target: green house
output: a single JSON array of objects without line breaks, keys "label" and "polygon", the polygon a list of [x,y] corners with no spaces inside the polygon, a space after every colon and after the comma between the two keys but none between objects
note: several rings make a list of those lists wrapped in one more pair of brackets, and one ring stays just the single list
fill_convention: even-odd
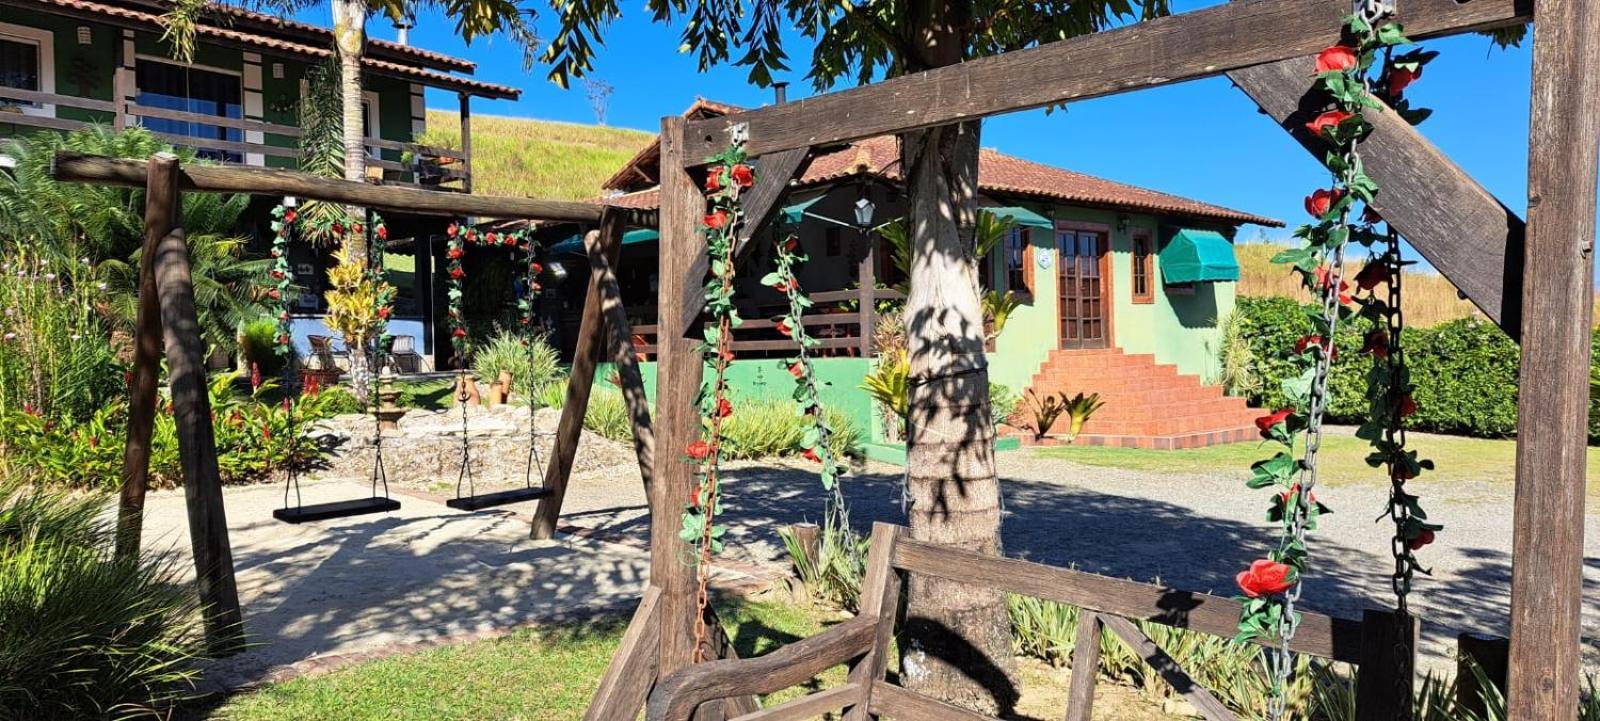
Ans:
[{"label": "green house", "polygon": [[[211,5],[196,30],[197,46],[191,63],[170,58],[159,17],[171,8],[166,0],[0,0],[0,140],[32,133],[69,131],[94,124],[117,128],[142,126],[172,144],[191,148],[210,161],[253,166],[291,168],[298,166],[299,109],[307,88],[307,69],[333,58],[333,35],[328,29],[222,5]],[[520,90],[473,79],[474,63],[398,42],[369,39],[362,65],[369,182],[415,186],[447,192],[471,192],[471,99],[516,99]],[[395,215],[386,218],[391,232],[392,269],[400,291],[393,327],[423,369],[433,365],[450,344],[433,342],[440,329],[431,270],[442,250],[443,219]],[[289,252],[298,285],[305,289],[295,307],[295,340],[303,354],[309,352],[309,336],[332,335],[321,322],[327,253],[296,244]],[[424,94],[429,88],[458,96],[460,149],[419,144],[428,128]],[[260,199],[250,210],[243,232],[261,238],[270,199]],[[0,151],[0,170],[10,164]]]},{"label": "green house", "polygon": [[[1019,393],[1099,393],[1107,403],[1076,442],[1163,448],[1191,447],[1252,437],[1255,414],[1241,399],[1225,397],[1218,385],[1219,323],[1233,311],[1239,270],[1231,241],[1242,225],[1282,226],[1278,220],[1044,165],[984,148],[979,161],[979,205],[1013,225],[977,266],[979,291],[997,298],[1009,293],[1017,303],[997,332],[990,321],[988,364],[991,381]],[[818,154],[790,189],[779,219],[742,262],[742,315],[752,320],[739,330],[740,360],[735,363],[735,383],[745,393],[787,397],[786,378],[772,358],[787,357],[788,347],[766,318],[780,311],[782,297],[757,282],[770,262],[773,233],[794,234],[810,258],[799,278],[818,303],[808,327],[819,338],[828,399],[881,438],[893,435],[860,386],[894,317],[906,276],[878,228],[904,215],[898,140],[880,136]],[[634,313],[636,351],[652,358],[658,237],[648,229],[629,235],[617,270],[625,302]],[[607,182],[608,204],[645,209],[658,207],[659,147],[651,144]],[[686,114],[693,119],[725,114],[735,109],[701,99]],[[566,264],[582,264],[581,250],[573,245]],[[581,307],[581,298],[571,297],[569,307]]]}]

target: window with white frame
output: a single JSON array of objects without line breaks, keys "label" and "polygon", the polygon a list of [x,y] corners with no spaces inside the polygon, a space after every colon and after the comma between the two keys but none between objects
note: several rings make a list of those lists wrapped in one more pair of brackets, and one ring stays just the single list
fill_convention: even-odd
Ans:
[{"label": "window with white frame", "polygon": [[[0,22],[0,87],[54,94],[54,67],[53,36],[51,31]],[[55,112],[54,104],[0,97],[0,108],[12,108],[28,115],[54,116]]]},{"label": "window with white frame", "polygon": [[[229,71],[168,63],[140,57],[136,69],[139,106],[178,111],[192,115],[236,119],[243,118],[241,75]],[[201,156],[232,162],[243,162],[240,153],[214,146],[208,147],[204,141],[243,142],[243,130],[210,124],[199,118],[181,119],[144,117],[140,123],[152,131],[197,139],[194,144]]]}]

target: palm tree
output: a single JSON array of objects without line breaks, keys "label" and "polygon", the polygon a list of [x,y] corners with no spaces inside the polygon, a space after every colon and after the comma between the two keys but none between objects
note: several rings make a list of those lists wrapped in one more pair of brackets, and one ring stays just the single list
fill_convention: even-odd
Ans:
[{"label": "palm tree", "polygon": [[[139,190],[55,181],[50,172],[52,157],[59,150],[126,158],[145,158],[157,152],[174,152],[185,162],[196,162],[192,151],[173,149],[140,127],[117,132],[101,127],[91,127],[65,135],[47,132],[10,140],[0,153],[14,157],[16,166],[11,174],[0,173],[0,255],[14,256],[22,251],[66,263],[86,262],[94,268],[93,278],[106,285],[109,300],[99,309],[115,329],[132,331],[137,303],[137,272],[143,236],[143,192]],[[235,328],[263,312],[255,295],[270,265],[264,260],[245,257],[245,240],[233,232],[249,201],[248,195],[185,194],[181,221],[189,247],[199,323],[209,344],[230,353],[236,345]]]}]

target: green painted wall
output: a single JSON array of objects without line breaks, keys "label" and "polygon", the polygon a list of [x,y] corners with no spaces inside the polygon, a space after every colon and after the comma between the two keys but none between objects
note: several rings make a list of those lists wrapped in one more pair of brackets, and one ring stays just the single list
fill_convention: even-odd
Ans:
[{"label": "green painted wall", "polygon": [[[1130,354],[1152,354],[1159,363],[1176,365],[1181,373],[1195,375],[1210,383],[1218,373],[1219,321],[1233,311],[1235,299],[1235,283],[1197,283],[1192,294],[1168,293],[1160,279],[1159,257],[1155,262],[1155,290],[1152,304],[1134,304],[1132,294],[1132,234],[1139,229],[1150,231],[1157,253],[1170,234],[1153,215],[1127,214],[1127,230],[1118,230],[1119,212],[1064,206],[1032,208],[1059,221],[1090,223],[1111,227],[1110,292],[1112,296],[1113,344]],[[1043,253],[1051,259],[1047,269],[1034,264],[1034,294],[1013,313],[989,358],[991,380],[1021,391],[1032,383],[1032,378],[1059,338],[1057,255],[1052,234],[1035,229],[1031,239],[1035,260]],[[988,259],[997,278],[1004,278],[1004,250],[999,247]]]},{"label": "green painted wall", "polygon": [[[7,6],[1,21],[11,24],[48,30],[52,34],[55,93],[102,100],[112,100],[112,78],[121,36],[119,30],[108,25],[77,21],[69,18]],[[56,117],[93,122],[108,122],[112,119],[109,113],[57,106]],[[38,129],[0,123],[0,135],[8,135],[14,131],[27,133]],[[91,44],[83,45],[78,42],[76,30],[80,25],[91,28]]]},{"label": "green painted wall", "polygon": [[[859,358],[819,358],[813,362],[818,378],[824,384],[821,392],[823,404],[831,411],[841,413],[848,417],[865,439],[872,428],[872,401],[859,387],[871,365],[868,360]],[[789,400],[794,388],[793,378],[787,371],[785,362],[777,359],[737,360],[728,369],[729,386],[741,397],[765,400]],[[647,396],[654,404],[656,385],[656,362],[640,362],[640,369]],[[608,380],[616,368],[608,363],[598,367],[595,384],[600,387],[611,387]]]}]

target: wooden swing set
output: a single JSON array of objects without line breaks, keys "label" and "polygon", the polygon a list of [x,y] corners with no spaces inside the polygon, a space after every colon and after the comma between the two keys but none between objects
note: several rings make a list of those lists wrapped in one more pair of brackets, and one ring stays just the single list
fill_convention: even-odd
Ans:
[{"label": "wooden swing set", "polygon": [[[1233,600],[932,546],[891,525],[874,529],[861,616],[761,658],[733,661],[727,639],[712,635],[705,657],[728,659],[693,665],[697,609],[692,547],[678,537],[680,506],[695,490],[694,470],[675,453],[697,437],[701,362],[696,340],[707,268],[700,222],[706,204],[694,173],[738,131],[759,167],[759,181],[745,196],[745,240],[762,228],[812,151],[845,142],[1223,74],[1309,149],[1317,147],[1302,126],[1322,101],[1309,93],[1311,55],[1336,41],[1350,0],[1242,0],[794,102],[708,120],[662,119],[658,408],[652,428],[613,270],[624,223],[652,223],[590,204],[444,194],[320,179],[282,170],[178,166],[169,157],[140,162],[60,155],[57,179],[150,188],[122,513],[123,547],[135,550],[163,330],[178,416],[195,559],[212,637],[237,642],[240,616],[211,439],[200,346],[177,211],[178,190],[288,195],[404,212],[600,223],[586,241],[593,265],[571,383],[533,535],[552,534],[571,462],[576,440],[596,363],[606,352],[620,367],[651,511],[651,581],[584,720],[632,721],[647,704],[650,721],[689,719],[792,720],[844,708],[848,719],[986,719],[886,683],[886,652],[895,627],[902,574],[926,574],[1085,607],[1080,634],[1109,628],[1212,718],[1231,718],[1128,621],[1143,620],[1231,637],[1239,609]],[[1418,40],[1535,21],[1527,224],[1400,119],[1380,108],[1368,114],[1369,174],[1386,189],[1374,207],[1522,349],[1509,645],[1462,642],[1464,652],[1505,673],[1510,718],[1520,721],[1571,721],[1578,697],[1587,410],[1600,93],[1600,6],[1578,0],[1401,0],[1395,15]],[[1417,625],[1382,613],[1357,621],[1307,614],[1295,650],[1362,665],[1361,719],[1395,719],[1408,715]],[[761,710],[752,697],[804,682],[818,670],[843,663],[853,664],[847,685]],[[1071,691],[1068,719],[1087,719],[1093,694],[1092,672]],[[1087,656],[1074,669],[1094,668]]]}]

